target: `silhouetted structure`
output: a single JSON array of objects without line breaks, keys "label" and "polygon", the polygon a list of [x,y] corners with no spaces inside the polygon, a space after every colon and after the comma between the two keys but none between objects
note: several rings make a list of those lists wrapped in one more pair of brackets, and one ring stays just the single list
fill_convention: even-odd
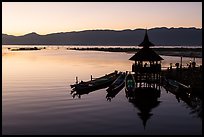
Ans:
[{"label": "silhouetted structure", "polygon": [[150,42],[147,33],[147,29],[145,35],[143,42],[138,45],[144,47],[128,60],[136,61],[135,62],[132,66],[132,72],[135,72],[135,76],[136,86],[139,87],[156,87],[156,83],[160,83],[161,64],[161,60],[164,60],[159,55],[150,48],[150,46],[154,46],[154,44]]}]

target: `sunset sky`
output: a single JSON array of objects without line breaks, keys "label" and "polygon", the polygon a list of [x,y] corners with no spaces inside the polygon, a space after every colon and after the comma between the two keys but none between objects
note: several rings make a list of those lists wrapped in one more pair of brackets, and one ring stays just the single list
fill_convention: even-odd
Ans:
[{"label": "sunset sky", "polygon": [[79,31],[83,30],[106,29],[120,30],[127,29],[147,28],[148,29],[156,27],[191,27],[202,28],[202,2],[2,2],[2,33],[7,34],[19,36],[19,35],[23,35],[28,33],[35,32],[42,35],[51,33],[62,32]]}]

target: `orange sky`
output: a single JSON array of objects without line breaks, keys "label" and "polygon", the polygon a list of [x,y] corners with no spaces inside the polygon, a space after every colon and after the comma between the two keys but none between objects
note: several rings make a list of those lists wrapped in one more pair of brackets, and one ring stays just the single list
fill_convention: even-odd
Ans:
[{"label": "orange sky", "polygon": [[143,28],[166,27],[191,27],[202,28],[202,2],[2,2],[2,33],[6,34],[15,35],[23,35],[28,33],[35,32],[39,34],[46,34],[58,32],[65,32],[86,30],[101,29],[112,29],[116,30],[131,29]]}]

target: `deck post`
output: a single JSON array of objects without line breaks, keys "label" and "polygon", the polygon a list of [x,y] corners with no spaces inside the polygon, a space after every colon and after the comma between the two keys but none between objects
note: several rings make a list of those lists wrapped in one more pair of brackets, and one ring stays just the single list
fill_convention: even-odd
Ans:
[{"label": "deck post", "polygon": [[76,75],[76,84],[78,84],[78,77]]}]

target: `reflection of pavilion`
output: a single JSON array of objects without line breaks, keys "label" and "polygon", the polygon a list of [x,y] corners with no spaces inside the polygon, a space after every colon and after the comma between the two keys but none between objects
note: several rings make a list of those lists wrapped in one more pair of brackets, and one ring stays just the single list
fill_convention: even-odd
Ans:
[{"label": "reflection of pavilion", "polygon": [[156,107],[160,104],[160,101],[156,100],[160,97],[160,93],[161,91],[154,88],[137,88],[135,92],[133,93],[128,93],[126,90],[126,96],[131,103],[140,111],[138,114],[141,119],[143,123],[144,129],[146,126],[146,124],[148,120],[153,114],[151,112],[152,109]]}]

